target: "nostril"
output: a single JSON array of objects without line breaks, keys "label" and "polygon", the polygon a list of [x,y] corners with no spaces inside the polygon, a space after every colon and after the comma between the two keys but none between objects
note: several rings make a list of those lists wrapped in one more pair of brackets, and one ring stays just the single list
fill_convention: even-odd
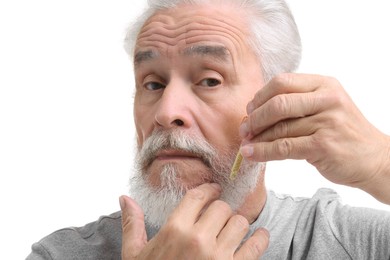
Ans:
[{"label": "nostril", "polygon": [[178,126],[183,126],[184,124],[184,122],[182,120],[178,119],[177,119],[172,122]]}]

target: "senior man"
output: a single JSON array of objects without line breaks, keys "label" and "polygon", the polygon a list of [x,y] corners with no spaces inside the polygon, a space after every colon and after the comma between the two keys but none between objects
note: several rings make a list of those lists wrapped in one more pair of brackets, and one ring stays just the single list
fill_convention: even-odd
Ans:
[{"label": "senior man", "polygon": [[[293,18],[285,2],[281,0],[226,1],[152,0],[145,12],[129,30],[126,40],[126,49],[133,58],[136,84],[134,114],[138,146],[136,158],[137,171],[131,181],[131,198],[125,195],[120,198],[121,211],[79,228],[68,228],[55,232],[33,245],[33,250],[28,259],[256,259],[390,259],[390,213],[367,209],[354,208],[340,204],[337,195],[329,190],[320,190],[311,198],[295,198],[277,195],[267,190],[264,184],[265,161],[303,158],[316,167],[321,174],[332,182],[362,189],[384,203],[390,204],[390,139],[367,121],[335,79],[316,75],[292,74],[300,60],[300,38]],[[245,159],[235,180],[228,176],[238,150]]]}]

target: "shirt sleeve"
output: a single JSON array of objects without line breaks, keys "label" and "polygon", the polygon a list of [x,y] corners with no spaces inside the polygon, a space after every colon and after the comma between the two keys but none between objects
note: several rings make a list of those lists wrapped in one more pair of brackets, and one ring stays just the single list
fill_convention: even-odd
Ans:
[{"label": "shirt sleeve", "polygon": [[352,259],[390,259],[390,212],[372,209],[353,207],[336,202],[330,203],[325,211],[329,225],[335,237]]},{"label": "shirt sleeve", "polygon": [[32,245],[32,252],[27,256],[26,260],[52,260],[52,258],[45,248],[44,247],[44,246],[39,243],[36,243]]}]

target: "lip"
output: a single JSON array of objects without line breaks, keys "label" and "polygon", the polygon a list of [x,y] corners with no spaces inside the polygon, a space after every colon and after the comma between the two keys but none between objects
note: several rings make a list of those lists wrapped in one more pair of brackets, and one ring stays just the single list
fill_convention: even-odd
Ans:
[{"label": "lip", "polygon": [[190,152],[188,152],[180,150],[162,150],[156,154],[156,159],[161,160],[176,160],[195,159],[199,160],[201,159],[200,156],[197,155]]}]

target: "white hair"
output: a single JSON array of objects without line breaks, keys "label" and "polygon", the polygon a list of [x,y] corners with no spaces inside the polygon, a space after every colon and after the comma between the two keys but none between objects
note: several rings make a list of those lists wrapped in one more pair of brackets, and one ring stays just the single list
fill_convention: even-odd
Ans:
[{"label": "white hair", "polygon": [[159,151],[166,149],[181,150],[198,156],[204,163],[207,169],[192,171],[194,178],[205,182],[216,183],[220,184],[222,191],[220,199],[224,201],[235,211],[240,208],[248,195],[254,191],[260,181],[263,182],[265,167],[265,163],[243,160],[237,178],[233,180],[230,179],[230,172],[235,156],[237,148],[233,149],[229,152],[219,151],[214,147],[203,137],[186,133],[179,129],[167,130],[156,129],[152,133],[145,141],[143,145],[138,147],[134,163],[135,168],[134,175],[130,180],[130,193],[132,198],[140,205],[144,212],[146,222],[150,225],[156,228],[160,228],[166,221],[173,211],[179,204],[187,190],[199,185],[198,183],[190,185],[185,183],[181,180],[180,168],[174,163],[167,163],[162,166],[158,174],[160,181],[159,186],[153,186],[150,181],[150,176],[154,174],[150,171],[150,167]]},{"label": "white hair", "polygon": [[266,82],[278,74],[285,72],[291,72],[297,69],[299,65],[301,57],[301,42],[299,32],[293,17],[287,3],[283,0],[222,0],[218,1],[214,0],[148,0],[148,6],[138,19],[128,29],[125,40],[125,49],[131,57],[134,55],[134,50],[137,37],[144,23],[158,11],[161,10],[174,8],[181,4],[199,5],[204,4],[219,4],[224,5],[229,4],[233,4],[240,8],[247,10],[248,14],[248,21],[252,35],[248,40],[249,45],[252,47],[260,62],[262,68],[263,76]]}]

